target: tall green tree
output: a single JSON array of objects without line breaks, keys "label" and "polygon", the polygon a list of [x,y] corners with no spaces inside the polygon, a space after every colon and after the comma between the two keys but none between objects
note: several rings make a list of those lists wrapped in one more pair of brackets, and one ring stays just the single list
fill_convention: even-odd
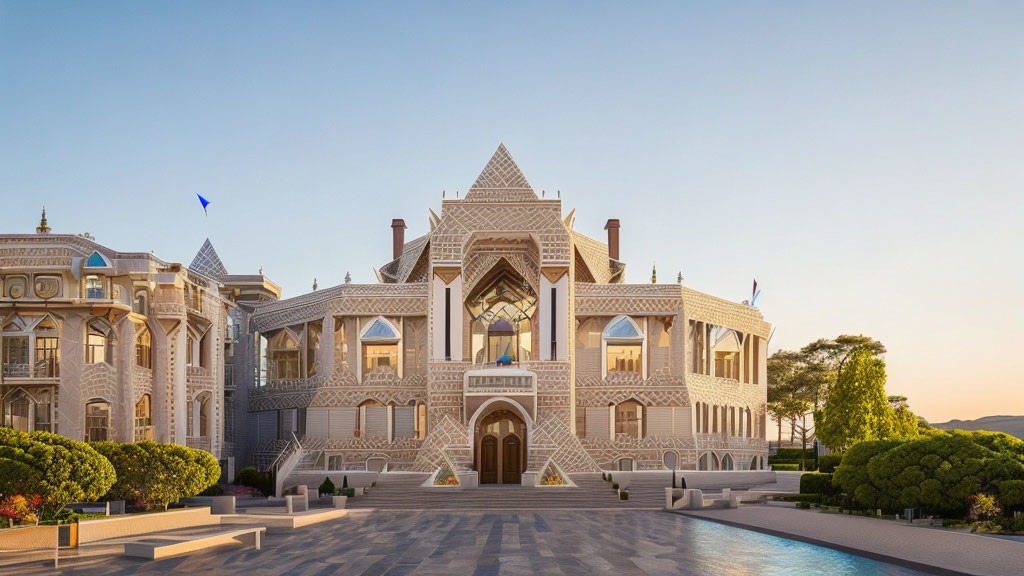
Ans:
[{"label": "tall green tree", "polygon": [[803,371],[804,387],[813,395],[815,408],[820,407],[823,403],[854,355],[862,351],[873,357],[879,357],[887,352],[885,346],[879,341],[865,335],[841,335],[833,339],[820,339],[805,346],[800,350],[801,360],[805,367]]},{"label": "tall green tree", "polygon": [[[854,351],[846,360],[822,407],[815,411],[814,418],[817,435],[820,441],[834,451],[843,452],[857,442],[915,437],[917,433],[916,419],[910,427],[906,417],[897,418],[897,412],[890,404],[885,392],[886,373],[885,362],[867,348]],[[913,414],[906,410],[906,414]]]}]

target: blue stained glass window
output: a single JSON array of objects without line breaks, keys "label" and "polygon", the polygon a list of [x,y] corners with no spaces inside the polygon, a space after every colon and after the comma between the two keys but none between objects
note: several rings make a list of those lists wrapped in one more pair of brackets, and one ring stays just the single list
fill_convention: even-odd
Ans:
[{"label": "blue stained glass window", "polygon": [[398,339],[398,335],[390,325],[378,317],[374,322],[366,331],[363,336],[363,339],[385,340],[386,339]]},{"label": "blue stained glass window", "polygon": [[104,267],[108,266],[107,262],[104,259],[99,253],[94,251],[88,260],[86,266],[91,267]]},{"label": "blue stained glass window", "polygon": [[638,338],[642,337],[633,323],[628,318],[621,318],[607,329],[607,337],[612,338]]}]

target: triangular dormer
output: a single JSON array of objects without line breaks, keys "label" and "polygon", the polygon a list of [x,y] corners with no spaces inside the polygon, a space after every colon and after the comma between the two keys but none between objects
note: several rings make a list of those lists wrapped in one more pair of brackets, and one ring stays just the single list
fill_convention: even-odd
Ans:
[{"label": "triangular dormer", "polygon": [[537,200],[537,197],[529,183],[502,143],[498,148],[465,196],[466,200],[503,201]]},{"label": "triangular dormer", "polygon": [[93,268],[101,268],[110,267],[109,261],[101,254],[97,251],[94,251],[89,257],[85,265],[86,267]]}]

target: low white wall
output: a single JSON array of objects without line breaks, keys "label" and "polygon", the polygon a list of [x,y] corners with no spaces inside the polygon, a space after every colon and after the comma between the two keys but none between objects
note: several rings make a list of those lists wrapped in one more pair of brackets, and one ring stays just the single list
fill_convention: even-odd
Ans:
[{"label": "low white wall", "polygon": [[79,521],[79,544],[102,540],[188,527],[220,524],[220,517],[211,515],[209,506],[162,512],[135,514],[91,520]]},{"label": "low white wall", "polygon": [[[678,478],[685,478],[687,488],[708,489],[718,489],[729,488],[741,490],[764,484],[776,482],[776,472],[769,470],[743,471],[681,471],[676,471],[678,487]],[[671,472],[661,471],[611,471],[612,478],[623,487],[628,487],[633,479],[655,478],[664,480],[667,488],[671,485]]]}]

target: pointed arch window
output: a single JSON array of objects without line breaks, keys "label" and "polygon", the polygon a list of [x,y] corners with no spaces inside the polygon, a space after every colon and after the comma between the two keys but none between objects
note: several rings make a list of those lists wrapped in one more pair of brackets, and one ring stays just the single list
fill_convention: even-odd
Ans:
[{"label": "pointed arch window", "polygon": [[56,320],[47,314],[36,325],[34,331],[34,376],[38,378],[55,378],[60,376],[60,359],[58,325]]},{"label": "pointed arch window", "polygon": [[134,414],[134,438],[136,442],[154,439],[152,420],[152,403],[150,394],[144,394],[135,405]]},{"label": "pointed arch window", "polygon": [[107,322],[101,318],[94,318],[88,322],[86,329],[86,349],[85,360],[87,364],[95,364],[102,363],[113,364],[113,350],[114,332],[112,326]]},{"label": "pointed arch window", "polygon": [[290,329],[286,328],[280,330],[269,339],[268,365],[271,379],[276,380],[296,379],[300,377],[300,337]]},{"label": "pointed arch window", "polygon": [[605,351],[605,374],[612,372],[634,373],[646,377],[644,332],[636,322],[627,316],[618,316],[609,322],[602,334]]},{"label": "pointed arch window", "polygon": [[399,360],[399,352],[400,332],[392,323],[382,317],[376,317],[363,329],[360,338],[362,353],[362,371],[363,375],[375,372],[393,372],[400,375]]},{"label": "pointed arch window", "polygon": [[135,350],[136,364],[143,368],[152,369],[152,337],[150,332],[146,326],[141,326],[136,337],[135,346]]},{"label": "pointed arch window", "polygon": [[741,335],[730,329],[714,326],[712,330],[712,342],[714,353],[714,373],[716,377],[726,378],[739,381],[741,365],[740,359],[741,341]]}]

